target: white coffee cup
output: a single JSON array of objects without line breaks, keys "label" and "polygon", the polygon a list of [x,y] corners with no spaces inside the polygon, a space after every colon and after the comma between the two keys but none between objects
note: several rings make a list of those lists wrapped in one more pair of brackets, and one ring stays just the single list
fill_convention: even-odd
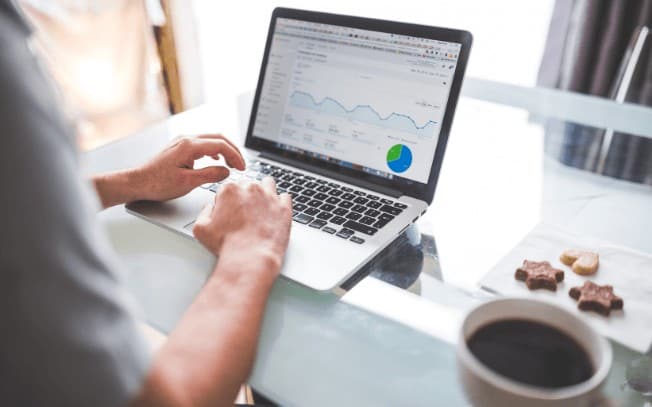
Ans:
[{"label": "white coffee cup", "polygon": [[[608,375],[612,361],[612,351],[610,343],[585,322],[566,310],[547,302],[529,299],[503,298],[480,304],[469,312],[463,322],[457,349],[458,372],[469,401],[475,406],[524,406],[533,407],[570,406],[577,407],[599,405],[601,398],[600,388]],[[553,389],[538,387],[516,381],[493,371],[474,356],[468,348],[468,340],[480,328],[490,323],[507,319],[521,319],[542,323],[560,330],[574,339],[587,353],[594,369],[594,374],[586,381],[575,385]]]}]

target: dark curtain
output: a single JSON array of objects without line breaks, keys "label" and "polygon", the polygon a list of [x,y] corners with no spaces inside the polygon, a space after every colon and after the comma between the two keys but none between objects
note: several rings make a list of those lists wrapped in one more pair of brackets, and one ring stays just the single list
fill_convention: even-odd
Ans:
[{"label": "dark curtain", "polygon": [[[538,78],[538,85],[609,98],[614,96],[628,46],[641,26],[652,28],[652,0],[557,0],[551,22],[546,46]],[[596,171],[605,130],[567,123],[548,123],[546,135],[546,152],[553,155],[567,165],[592,171]],[[652,184],[652,139],[624,134],[614,134],[606,156],[603,173],[610,176],[645,183]],[[626,102],[652,106],[652,58],[651,47],[652,38],[648,38],[636,68]]]}]

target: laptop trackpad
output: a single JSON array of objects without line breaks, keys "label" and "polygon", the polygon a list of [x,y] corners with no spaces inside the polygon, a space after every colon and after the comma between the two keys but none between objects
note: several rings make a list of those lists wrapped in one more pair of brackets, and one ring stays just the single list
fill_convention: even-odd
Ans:
[{"label": "laptop trackpad", "polygon": [[215,193],[199,188],[192,191],[184,197],[164,202],[139,201],[128,204],[127,209],[131,212],[159,225],[189,234],[192,228],[187,226],[192,224],[205,205],[213,202]]}]

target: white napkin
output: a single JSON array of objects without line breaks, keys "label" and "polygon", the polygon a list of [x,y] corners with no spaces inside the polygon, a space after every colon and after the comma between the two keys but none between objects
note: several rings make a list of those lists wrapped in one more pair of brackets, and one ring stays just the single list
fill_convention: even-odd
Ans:
[{"label": "white napkin", "polygon": [[[549,225],[541,224],[536,227],[489,272],[483,278],[480,283],[485,288],[507,296],[527,297],[547,300],[571,310],[578,316],[588,322],[600,333],[636,351],[643,353],[648,351],[652,343],[652,257],[643,253],[587,237],[574,235]],[[608,318],[593,312],[580,311],[575,300],[567,294],[572,286],[581,286],[587,279],[601,285],[608,284],[614,286],[614,294],[624,299],[624,311],[612,311]],[[554,267],[565,271],[564,281],[558,284],[556,292],[543,289],[530,291],[522,281],[517,281],[514,277],[515,270],[521,265],[524,259],[536,261],[548,260]],[[558,260],[560,255],[565,249],[587,249],[598,253],[600,264],[597,272],[591,276],[579,276]]]}]

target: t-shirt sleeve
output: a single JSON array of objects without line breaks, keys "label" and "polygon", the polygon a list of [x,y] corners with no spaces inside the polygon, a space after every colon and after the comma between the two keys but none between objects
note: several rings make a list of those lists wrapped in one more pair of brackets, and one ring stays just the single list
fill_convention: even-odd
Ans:
[{"label": "t-shirt sleeve", "polygon": [[30,50],[24,36],[0,10],[0,187],[2,191],[0,206],[0,320],[3,324],[0,340],[0,405],[125,406],[139,390],[151,358],[150,352],[136,325],[131,299],[122,287],[110,246],[96,222],[97,199],[89,184],[80,178],[76,152],[69,128],[63,120],[49,83]]}]

